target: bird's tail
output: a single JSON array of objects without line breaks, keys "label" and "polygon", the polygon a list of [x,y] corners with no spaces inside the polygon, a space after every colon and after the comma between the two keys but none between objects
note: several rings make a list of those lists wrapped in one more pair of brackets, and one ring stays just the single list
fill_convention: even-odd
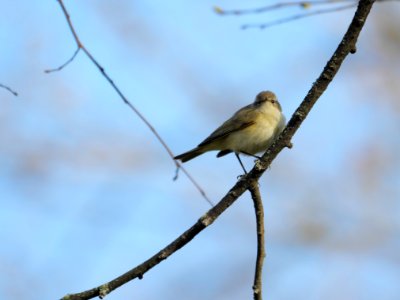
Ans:
[{"label": "bird's tail", "polygon": [[175,157],[174,158],[174,159],[178,159],[184,162],[188,161],[204,153],[205,151],[202,149],[198,147],[179,155]]}]

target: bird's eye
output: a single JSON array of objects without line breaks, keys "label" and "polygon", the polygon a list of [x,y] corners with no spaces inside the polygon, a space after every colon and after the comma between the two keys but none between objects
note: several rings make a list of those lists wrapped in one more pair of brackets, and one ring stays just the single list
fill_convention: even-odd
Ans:
[{"label": "bird's eye", "polygon": [[271,103],[274,104],[277,102],[275,100],[271,100]]}]

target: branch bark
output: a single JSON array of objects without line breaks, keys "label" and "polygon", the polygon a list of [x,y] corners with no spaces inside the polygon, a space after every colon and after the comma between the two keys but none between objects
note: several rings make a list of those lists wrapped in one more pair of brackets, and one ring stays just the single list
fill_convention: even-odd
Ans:
[{"label": "branch bark", "polygon": [[253,292],[254,300],[262,300],[262,271],[265,255],[265,240],[264,217],[264,210],[261,196],[259,188],[257,181],[252,181],[249,188],[254,205],[256,218],[257,236],[257,254],[255,272],[253,287]]},{"label": "branch bark", "polygon": [[240,179],[220,201],[216,206],[211,209],[192,226],[174,241],[149,259],[136,267],[115,279],[107,283],[89,290],[79,293],[66,295],[63,300],[80,299],[89,299],[99,296],[102,298],[115,289],[135,278],[142,278],[145,273],[159,263],[167,258],[192,240],[197,234],[210,225],[248,189],[253,182],[257,182],[258,180],[283,148],[289,146],[292,138],[311,110],[313,106],[328,86],[335,76],[344,60],[349,53],[355,53],[357,40],[375,0],[360,0],[357,9],[349,27],[342,40],[320,75],[313,85],[304,99],[289,121],[287,126],[278,139],[263,155],[261,160],[257,162],[251,171]]},{"label": "branch bark", "polygon": [[92,289],[80,293],[67,295],[62,298],[64,300],[77,300],[90,299],[97,296],[103,298],[110,292],[124,284],[136,278],[142,279],[145,273],[188,243],[199,233],[214,222],[228,207],[232,205],[235,200],[247,190],[248,186],[248,181],[244,179],[239,180],[229,192],[223,197],[221,201],[204,215],[192,226],[166,247],[150,258],[136,267],[115,279],[109,282]]}]

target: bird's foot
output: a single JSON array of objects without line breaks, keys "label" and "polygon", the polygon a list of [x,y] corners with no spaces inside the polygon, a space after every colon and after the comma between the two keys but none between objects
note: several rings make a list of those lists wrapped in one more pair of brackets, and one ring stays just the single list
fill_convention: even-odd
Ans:
[{"label": "bird's foot", "polygon": [[237,176],[237,180],[241,180],[246,176],[248,175],[247,171],[245,174],[239,175]]}]

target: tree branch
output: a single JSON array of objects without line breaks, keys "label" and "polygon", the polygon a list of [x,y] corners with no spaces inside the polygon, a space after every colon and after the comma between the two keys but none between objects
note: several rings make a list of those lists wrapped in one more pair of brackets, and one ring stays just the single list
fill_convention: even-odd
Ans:
[{"label": "tree branch", "polygon": [[66,295],[62,300],[76,300],[89,299],[99,296],[102,298],[115,289],[135,278],[142,278],[146,272],[187,244],[199,233],[208,226],[210,225],[250,187],[252,183],[257,181],[283,148],[289,146],[292,138],[314,105],[333,79],[347,55],[355,52],[357,40],[375,0],[360,0],[359,4],[348,30],[321,74],[312,86],[308,93],[298,108],[292,116],[285,129],[281,134],[277,141],[265,152],[260,161],[257,161],[253,168],[248,174],[243,176],[239,180],[221,200],[216,206],[211,209],[203,216],[190,228],[182,234],[175,240],[148,260],[115,279],[95,288],[79,293]]},{"label": "tree branch", "polygon": [[302,123],[309,113],[316,102],[327,88],[340,68],[344,60],[349,53],[355,54],[357,40],[375,0],[360,0],[354,16],[345,34],[340,43],[320,75],[314,83],[304,99],[294,113],[288,123],[286,127],[277,140],[263,155],[261,161],[258,162],[248,176],[257,179],[261,176],[282,149],[290,144],[292,138]]},{"label": "tree branch", "polygon": [[82,48],[78,47],[77,48],[72,56],[64,63],[58,67],[53,69],[48,69],[43,72],[47,73],[56,72],[61,70],[74,60],[77,55],[81,49]]},{"label": "tree branch", "polygon": [[296,6],[304,9],[308,9],[315,6],[322,6],[335,4],[342,3],[347,3],[351,2],[355,5],[357,4],[357,0],[319,0],[315,1],[293,1],[277,3],[261,7],[256,8],[244,9],[238,9],[226,10],[221,8],[217,6],[214,7],[214,11],[218,14],[223,15],[234,15],[255,14],[264,13],[269,11],[282,9],[284,8]]},{"label": "tree branch", "polygon": [[7,90],[15,96],[18,96],[18,93],[13,90],[9,87],[0,83],[0,87],[5,89]]},{"label": "tree branch", "polygon": [[[143,122],[150,130],[161,144],[168,154],[173,161],[177,168],[177,170],[181,169],[188,178],[194,185],[206,201],[212,206],[214,205],[212,201],[208,198],[205,192],[189,173],[182,165],[181,163],[174,159],[174,155],[169,147],[164,140],[152,125],[136,107],[128,99],[114,82],[105,70],[103,66],[99,63],[84,45],[81,41],[73,25],[69,14],[62,0],[57,0],[60,6],[67,21],[68,25],[76,43],[77,48],[72,57],[58,68],[46,70],[44,71],[47,73],[63,70],[62,69],[74,60],[81,49],[90,60],[98,69],[122,100]],[[177,172],[174,178],[175,180],[177,177]]]},{"label": "tree branch", "polygon": [[255,273],[254,281],[253,286],[253,290],[254,300],[262,300],[262,271],[265,255],[265,241],[264,218],[264,210],[259,188],[257,181],[252,181],[249,186],[249,190],[254,204],[256,218],[257,236],[257,253]]},{"label": "tree branch", "polygon": [[[259,14],[284,9],[290,7],[298,7],[303,9],[302,13],[292,15],[267,22],[251,24],[245,24],[241,26],[241,29],[247,29],[254,28],[265,29],[274,26],[300,19],[313,16],[336,12],[349,9],[357,6],[358,0],[308,0],[303,1],[294,1],[282,2],[254,8],[242,9],[224,9],[218,6],[214,6],[214,12],[222,16],[240,16],[250,14]],[[398,1],[400,0],[375,0],[380,3]],[[331,6],[330,7],[317,10],[312,10],[316,7],[323,7]],[[305,10],[309,10],[308,12],[304,12]]]},{"label": "tree branch", "polygon": [[92,289],[81,293],[67,295],[61,299],[64,300],[75,300],[90,299],[98,296],[103,298],[110,292],[124,284],[136,278],[141,279],[146,272],[164,260],[191,241],[194,237],[204,229],[213,223],[239,196],[243,194],[248,187],[248,182],[244,180],[239,180],[229,192],[222,198],[220,202],[199,219],[194,225],[187,230],[171,243],[149,259],[114,280]]},{"label": "tree branch", "polygon": [[322,9],[294,15],[284,18],[279,19],[272,21],[259,24],[245,24],[241,26],[241,29],[248,29],[253,28],[266,29],[266,28],[285,23],[304,18],[316,15],[320,15],[345,10],[347,10],[356,6],[357,6],[357,3],[351,3],[353,4],[349,4],[337,7]]}]

